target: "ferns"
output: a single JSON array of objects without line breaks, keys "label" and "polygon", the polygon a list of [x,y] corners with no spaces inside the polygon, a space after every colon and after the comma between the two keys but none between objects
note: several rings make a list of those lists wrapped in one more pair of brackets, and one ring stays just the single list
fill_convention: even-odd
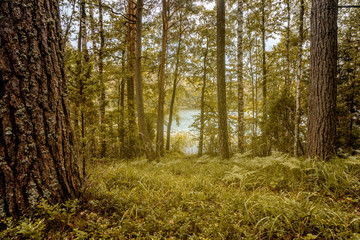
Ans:
[{"label": "ferns", "polygon": [[165,159],[160,163],[147,163],[143,158],[131,163],[123,162],[94,166],[91,172],[90,185],[84,195],[87,201],[70,203],[66,206],[50,206],[45,203],[40,204],[37,211],[17,221],[11,220],[4,222],[8,229],[0,233],[0,238],[9,239],[17,237],[32,237],[41,236],[47,238],[108,239],[358,239],[360,231],[360,212],[358,208],[360,184],[359,180],[360,166],[360,158],[336,159],[330,162],[319,162],[297,159],[281,154],[276,154],[270,157],[250,159],[247,154],[235,156],[227,162],[207,156],[201,158],[177,157]]}]

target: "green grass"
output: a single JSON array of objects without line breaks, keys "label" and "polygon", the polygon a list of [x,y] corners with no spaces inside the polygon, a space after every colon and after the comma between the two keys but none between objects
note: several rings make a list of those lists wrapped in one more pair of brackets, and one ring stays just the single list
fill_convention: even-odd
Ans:
[{"label": "green grass", "polygon": [[148,163],[143,159],[131,162],[113,162],[94,164],[89,172],[90,176],[87,182],[82,201],[69,202],[64,206],[50,206],[43,201],[36,212],[17,221],[8,219],[6,223],[8,228],[0,234],[0,238],[11,238],[22,236],[35,239],[39,236],[56,239],[68,238],[87,239],[360,239],[359,179],[360,175],[360,158],[336,159],[329,162],[318,162],[310,160],[301,160],[278,154],[265,158],[248,158],[244,155],[236,155],[228,161],[206,156],[199,158],[176,156],[169,156],[158,163]]}]

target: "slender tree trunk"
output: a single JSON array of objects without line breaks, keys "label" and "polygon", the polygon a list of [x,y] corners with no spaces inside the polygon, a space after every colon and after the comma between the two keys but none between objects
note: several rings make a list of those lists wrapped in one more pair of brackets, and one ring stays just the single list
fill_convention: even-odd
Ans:
[{"label": "slender tree trunk", "polygon": [[118,127],[119,138],[120,142],[120,157],[124,157],[125,137],[125,90],[126,86],[125,67],[125,50],[123,50],[122,53],[121,69],[122,75],[120,91],[120,123]]},{"label": "slender tree trunk", "polygon": [[355,112],[356,112],[355,107],[355,101],[354,103],[355,97],[355,84],[353,81],[351,85],[352,90],[351,99],[351,103],[349,107],[349,111],[351,115],[350,118],[349,129],[348,144],[348,150],[351,151],[353,150],[354,143],[353,140],[353,127],[354,123],[352,114]]},{"label": "slender tree trunk", "polygon": [[180,55],[182,39],[182,16],[180,13],[179,39],[176,54],[176,60],[174,76],[173,85],[173,89],[170,104],[169,115],[169,119],[167,129],[166,149],[166,150],[170,150],[171,127],[172,125],[173,111],[176,95],[177,86],[179,82],[179,75],[178,70],[179,72],[180,59]]},{"label": "slender tree trunk", "polygon": [[290,85],[290,27],[291,21],[290,4],[290,0],[286,0],[287,19],[286,36],[286,77],[285,84],[287,87],[287,89]]},{"label": "slender tree trunk", "polygon": [[106,106],[105,97],[105,86],[103,74],[104,47],[105,41],[103,26],[103,15],[102,0],[99,0],[99,29],[100,39],[99,60],[99,74],[100,96],[100,109],[99,114],[100,112],[100,133],[101,131],[100,155],[102,158],[106,156],[106,149],[105,128],[105,110]]},{"label": "slender tree trunk", "polygon": [[158,156],[163,156],[164,148],[164,113],[165,91],[165,74],[166,52],[167,48],[168,26],[169,22],[168,15],[168,0],[162,0],[162,4],[163,8],[162,13],[163,26],[162,31],[162,43],[160,57],[160,66],[158,86],[159,95],[158,102],[158,106],[157,127],[156,148],[156,152]]},{"label": "slender tree trunk", "polygon": [[[252,90],[251,88],[252,94],[251,92],[252,96],[252,122],[253,126],[252,127],[252,131],[253,139],[255,139],[255,132],[256,134],[255,125],[255,118],[256,114],[255,109],[255,101],[257,101],[255,98],[255,83],[253,71],[252,54],[252,46],[250,43],[249,55],[250,75],[252,86]],[[251,36],[250,37],[251,39]]]},{"label": "slender tree trunk", "polygon": [[[91,35],[90,35],[92,42],[92,50],[95,58],[95,62],[98,63],[99,55],[98,57],[97,42],[97,34],[95,28],[96,30],[96,23],[94,19],[94,8],[92,4],[90,4],[89,7],[89,18],[90,22],[89,26],[91,31]],[[97,146],[96,138],[95,134],[96,130],[95,128],[92,128],[90,134],[90,144],[89,149],[90,155],[93,159],[96,155],[96,144]],[[91,117],[91,123],[88,123],[95,125],[97,121],[97,118],[95,118]],[[95,72],[99,72],[98,64],[95,64],[94,67]],[[98,117],[100,120],[100,113]]]},{"label": "slender tree trunk", "polygon": [[207,36],[206,47],[204,54],[203,67],[203,84],[201,92],[201,97],[200,116],[200,129],[199,140],[198,155],[201,156],[202,156],[203,152],[203,148],[205,121],[205,95],[207,76],[207,60],[209,45],[209,36]]},{"label": "slender tree trunk", "polygon": [[261,26],[261,30],[262,52],[262,82],[263,104],[263,114],[262,121],[263,125],[262,132],[262,141],[261,154],[266,156],[270,154],[270,150],[268,142],[267,129],[266,125],[267,125],[268,118],[267,99],[267,75],[266,54],[266,17],[265,4],[265,0],[261,0],[261,17],[262,21]]},{"label": "slender tree trunk", "polygon": [[217,62],[217,84],[218,112],[219,120],[218,118],[219,134],[219,146],[220,154],[223,159],[229,158],[229,146],[228,142],[227,119],[227,115],[226,92],[225,67],[225,0],[217,0]]},{"label": "slender tree trunk", "polygon": [[[259,97],[258,90],[258,81],[259,77],[258,72],[258,66],[256,63],[255,70],[255,116],[256,114],[255,123],[255,130],[256,147],[256,151],[255,156],[259,155],[258,137],[258,132],[259,126],[258,128],[259,123],[258,110],[258,95]],[[255,44],[256,48],[256,52],[255,57],[257,58],[259,55],[258,39],[256,37]]]},{"label": "slender tree trunk", "polygon": [[264,120],[268,119],[267,118],[267,75],[266,56],[266,38],[265,33],[266,35],[265,16],[265,0],[262,0],[261,3],[262,3],[261,8],[261,15],[262,21],[261,30],[262,50],[262,65],[263,91],[263,110]]},{"label": "slender tree trunk", "polygon": [[70,124],[66,78],[61,41],[61,30],[58,1],[52,0],[45,1],[24,0],[0,2],[0,54],[1,58],[0,71],[0,201],[0,219],[9,216],[19,216],[24,210],[34,208],[41,199],[46,199],[53,204],[58,203],[77,196],[81,186],[78,168],[75,163],[73,151],[73,136]]},{"label": "slender tree trunk", "polygon": [[128,134],[129,139],[128,146],[127,157],[132,158],[136,156],[136,123],[135,100],[135,89],[134,76],[135,54],[135,40],[136,36],[135,27],[136,20],[135,13],[136,6],[134,0],[128,0],[128,33],[127,37],[128,49],[128,67],[127,88],[127,94],[128,116],[129,125]]},{"label": "slender tree trunk", "polygon": [[243,20],[243,0],[238,0],[238,44],[237,48],[238,62],[238,149],[239,153],[244,151],[245,143],[245,136],[244,131],[245,133],[244,124],[244,98],[243,94],[244,90],[243,91],[244,86],[243,79]]},{"label": "slender tree trunk", "polygon": [[297,158],[298,154],[298,148],[300,140],[299,137],[300,114],[300,104],[301,106],[300,97],[301,90],[302,66],[302,56],[304,32],[303,26],[304,22],[304,0],[300,0],[300,20],[299,31],[299,35],[298,50],[299,48],[298,57],[297,75],[296,92],[296,102],[295,123],[295,127],[294,148],[294,154]]},{"label": "slender tree trunk", "polygon": [[313,0],[311,12],[311,34],[310,63],[311,67],[309,89],[309,106],[308,123],[307,156],[314,157],[326,158],[330,157],[336,153],[335,142],[336,131],[335,127],[336,115],[336,94],[337,88],[336,84],[337,64],[337,12],[338,0]]},{"label": "slender tree trunk", "polygon": [[143,0],[137,0],[136,11],[136,51],[135,55],[136,59],[135,64],[135,70],[136,92],[137,107],[138,119],[138,123],[141,137],[146,156],[148,161],[152,161],[156,159],[156,155],[153,148],[148,132],[146,121],[146,117],[144,109],[143,94],[143,85],[141,71],[141,49],[142,45],[141,40],[142,36],[142,20],[143,4]]},{"label": "slender tree trunk", "polygon": [[[81,60],[80,61],[80,67],[81,71],[79,73],[80,84],[79,89],[80,105],[81,103],[80,110],[81,133],[80,142],[81,152],[82,164],[82,168],[83,178],[86,174],[86,170],[85,137],[85,125],[86,97],[84,92],[86,84],[90,78],[91,70],[89,66],[89,62],[90,60],[87,45],[87,32],[86,9],[85,0],[82,0],[80,4],[80,8],[81,20],[79,37],[81,46],[80,52],[79,52]],[[81,61],[84,60],[84,62]]]}]

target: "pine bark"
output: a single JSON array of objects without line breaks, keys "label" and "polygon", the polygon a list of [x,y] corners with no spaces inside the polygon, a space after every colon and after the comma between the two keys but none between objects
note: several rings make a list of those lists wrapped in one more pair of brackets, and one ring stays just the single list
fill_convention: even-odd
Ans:
[{"label": "pine bark", "polygon": [[311,71],[310,71],[309,94],[308,134],[307,145],[307,157],[313,157],[328,158],[336,153],[335,142],[336,131],[335,127],[336,115],[336,102],[337,88],[336,84],[337,64],[337,12],[338,0],[313,0],[311,11],[311,35],[310,58]]},{"label": "pine bark", "polygon": [[13,0],[11,1],[1,1],[0,8],[0,139],[0,218],[7,216],[18,216],[23,210],[33,208],[42,198],[46,199],[51,203],[57,203],[77,196],[81,185],[79,173],[73,154],[73,136],[70,124],[68,99],[63,54],[63,47],[61,43],[61,32],[58,1],[52,0],[47,1]]},{"label": "pine bark", "polygon": [[139,131],[140,129],[140,134],[146,156],[148,161],[152,161],[156,159],[156,155],[154,151],[148,131],[146,121],[146,117],[144,109],[143,90],[143,85],[141,71],[141,53],[142,41],[141,43],[142,35],[142,20],[143,4],[143,0],[137,0],[136,11],[136,43],[135,58],[136,56],[135,65],[135,72],[136,92],[137,108]]},{"label": "pine bark", "polygon": [[237,65],[238,71],[238,150],[240,153],[244,151],[245,143],[245,138],[244,140],[245,135],[244,122],[244,95],[243,68],[243,15],[243,0],[238,0],[238,40],[237,38],[238,44],[237,49],[238,61]]},{"label": "pine bark", "polygon": [[304,0],[300,0],[300,7],[299,22],[300,20],[299,30],[298,55],[297,77],[296,88],[296,100],[295,121],[295,133],[294,140],[294,156],[298,156],[299,141],[299,136],[300,114],[301,97],[300,99],[301,90],[302,68],[302,57],[304,33],[303,24],[304,26]]},{"label": "pine bark", "polygon": [[162,43],[160,55],[160,67],[158,85],[158,95],[159,93],[158,102],[158,108],[157,125],[156,148],[156,152],[158,156],[163,156],[164,152],[164,114],[165,92],[165,69],[166,59],[167,43],[169,23],[168,8],[168,0],[162,0],[162,18],[163,22],[162,31]]},{"label": "pine bark", "polygon": [[219,142],[219,148],[220,154],[223,159],[229,158],[229,146],[228,142],[227,119],[227,115],[226,92],[225,67],[225,0],[217,0],[217,61],[217,88],[218,110],[218,120]]}]

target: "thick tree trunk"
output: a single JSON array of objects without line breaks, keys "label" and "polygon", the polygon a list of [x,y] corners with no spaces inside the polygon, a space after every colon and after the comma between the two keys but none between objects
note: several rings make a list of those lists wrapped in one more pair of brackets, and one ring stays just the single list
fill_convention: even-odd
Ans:
[{"label": "thick tree trunk", "polygon": [[217,61],[217,88],[218,108],[218,112],[219,120],[218,118],[219,141],[219,146],[220,154],[223,159],[229,158],[229,146],[228,142],[227,119],[227,115],[226,92],[225,67],[225,0],[217,0]]},{"label": "thick tree trunk", "polygon": [[162,4],[163,8],[162,13],[163,26],[162,31],[162,43],[160,57],[160,66],[158,86],[159,95],[158,100],[158,106],[157,127],[156,148],[156,152],[158,156],[163,156],[164,150],[164,113],[165,91],[165,74],[166,52],[167,48],[168,26],[169,22],[168,15],[168,0],[162,0]]},{"label": "thick tree trunk", "polygon": [[338,0],[313,0],[311,12],[311,36],[310,59],[311,67],[309,89],[309,105],[308,124],[307,155],[310,157],[328,158],[336,153],[335,142],[336,101],[337,89],[336,85],[337,63],[337,12]]},{"label": "thick tree trunk", "polygon": [[128,147],[126,155],[128,158],[132,158],[136,156],[136,135],[137,137],[136,130],[136,123],[135,100],[135,87],[134,76],[135,54],[135,40],[136,36],[135,27],[136,20],[135,13],[136,5],[133,0],[128,0],[128,31],[127,35],[128,51],[128,66],[127,89],[127,94],[128,116],[128,123],[129,121],[128,134],[129,139],[128,143]]},{"label": "thick tree trunk", "polygon": [[103,15],[102,0],[99,0],[99,30],[100,38],[99,61],[99,74],[100,96],[100,102],[99,100],[100,107],[99,112],[101,138],[100,147],[100,155],[102,158],[106,156],[106,149],[105,128],[105,109],[106,105],[105,98],[105,86],[103,74],[104,47],[105,41],[103,26]]},{"label": "thick tree trunk", "polygon": [[207,76],[207,61],[209,45],[210,40],[208,35],[207,37],[206,46],[204,54],[203,65],[203,84],[201,92],[200,114],[200,126],[199,141],[198,152],[198,156],[202,156],[203,152],[203,148],[205,121],[205,95]]},{"label": "thick tree trunk", "polygon": [[295,123],[295,127],[294,148],[294,154],[297,158],[298,153],[299,141],[300,141],[299,136],[300,114],[300,103],[301,105],[300,98],[301,89],[302,61],[302,56],[304,32],[303,26],[304,24],[304,0],[300,0],[300,12],[299,19],[300,21],[299,30],[298,55],[297,77],[296,88],[296,102]]},{"label": "thick tree trunk", "polygon": [[243,0],[238,0],[238,44],[237,49],[238,61],[237,65],[238,69],[238,150],[240,153],[244,151],[245,143],[244,135],[245,131],[244,126],[244,92],[243,87],[244,89],[243,76]]},{"label": "thick tree trunk", "polygon": [[179,37],[177,49],[176,54],[176,60],[174,76],[173,85],[173,89],[170,104],[169,115],[169,119],[167,129],[166,148],[166,150],[170,150],[171,130],[174,106],[176,95],[177,86],[179,82],[179,71],[180,59],[180,55],[182,39],[182,15],[180,15],[179,32]]},{"label": "thick tree trunk", "polygon": [[61,32],[58,1],[52,0],[46,1],[15,0],[0,2],[0,139],[0,217],[19,215],[24,210],[28,208],[34,208],[41,198],[45,198],[51,203],[57,203],[67,199],[76,197],[80,188],[80,179],[78,169],[73,158],[73,137],[70,124],[67,89],[65,76],[61,42]]},{"label": "thick tree trunk", "polygon": [[146,117],[144,109],[143,94],[143,87],[141,71],[141,50],[142,42],[141,44],[142,24],[143,0],[137,0],[136,11],[136,51],[135,55],[136,59],[135,64],[135,70],[136,92],[137,107],[138,119],[138,123],[141,137],[145,153],[148,161],[152,161],[156,159],[156,155],[153,148],[148,132],[146,121]]}]

